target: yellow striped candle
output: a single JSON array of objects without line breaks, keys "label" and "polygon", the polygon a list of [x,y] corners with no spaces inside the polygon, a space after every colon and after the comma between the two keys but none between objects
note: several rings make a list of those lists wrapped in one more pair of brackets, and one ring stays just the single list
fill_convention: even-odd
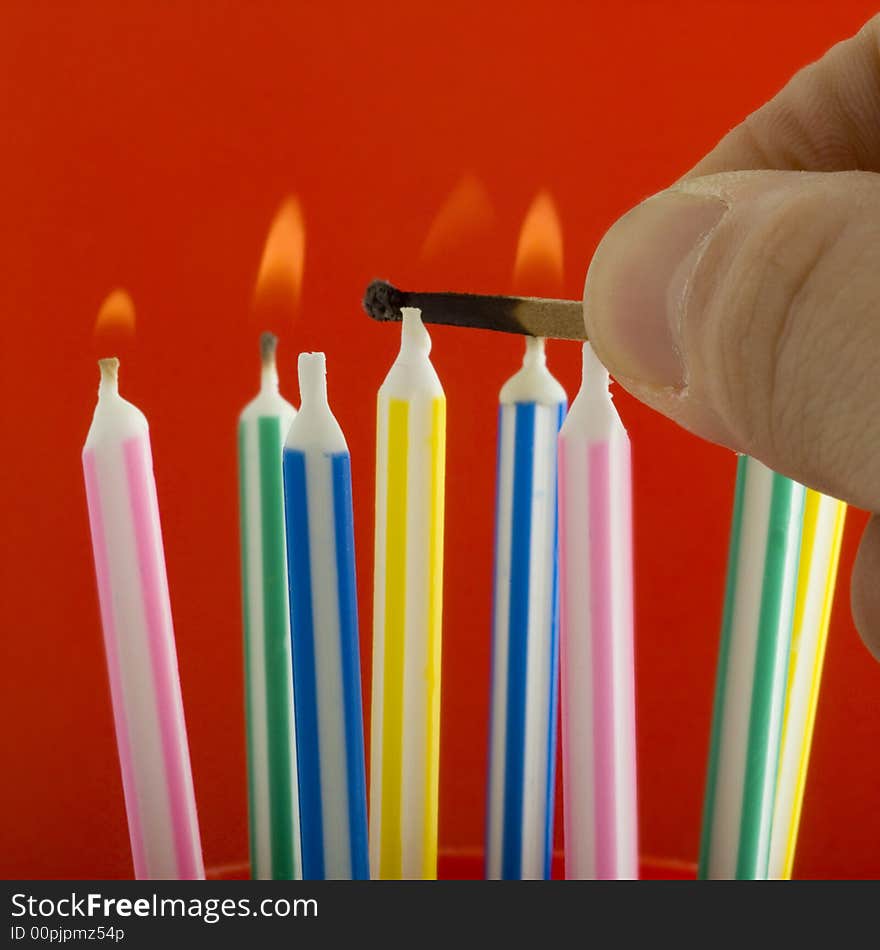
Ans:
[{"label": "yellow striped candle", "polygon": [[445,394],[429,358],[431,342],[417,309],[403,308],[401,350],[378,393],[370,801],[370,867],[374,879],[423,879],[436,878],[437,844],[445,442]]},{"label": "yellow striped candle", "polygon": [[846,511],[845,503],[808,489],[806,494],[782,734],[771,837],[768,877],[772,879],[787,879],[791,877],[807,771]]}]

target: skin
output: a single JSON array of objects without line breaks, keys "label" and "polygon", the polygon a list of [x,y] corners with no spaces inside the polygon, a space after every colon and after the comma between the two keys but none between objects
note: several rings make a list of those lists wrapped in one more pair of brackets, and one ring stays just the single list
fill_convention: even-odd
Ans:
[{"label": "skin", "polygon": [[625,214],[605,235],[590,266],[584,290],[584,317],[589,340],[614,377],[638,398],[701,437],[751,455],[785,475],[874,513],[862,538],[851,584],[853,617],[866,646],[880,659],[880,438],[880,57],[880,19],[877,15],[855,36],[833,47],[822,59],[799,72],[777,96],[735,128],[682,179]]}]

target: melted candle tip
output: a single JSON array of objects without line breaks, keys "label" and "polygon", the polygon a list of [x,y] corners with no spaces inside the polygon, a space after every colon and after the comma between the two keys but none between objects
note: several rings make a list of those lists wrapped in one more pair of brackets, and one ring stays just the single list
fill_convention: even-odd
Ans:
[{"label": "melted candle tip", "polygon": [[309,404],[327,403],[326,368],[325,354],[320,352],[300,353],[298,360],[298,372],[301,402],[303,407]]},{"label": "melted candle tip", "polygon": [[598,358],[589,342],[584,342],[582,352],[582,386],[589,387],[593,390],[609,392],[610,377],[607,369]]},{"label": "melted candle tip", "polygon": [[273,366],[275,363],[275,359],[278,341],[277,336],[270,332],[263,332],[260,337],[260,350],[262,362],[264,366]]},{"label": "melted candle tip", "polygon": [[101,376],[101,385],[116,385],[118,381],[119,359],[114,356],[109,358],[103,358],[98,360]]},{"label": "melted candle tip", "polygon": [[526,337],[525,348],[525,352],[523,362],[523,366],[536,365],[544,365],[546,362],[545,338],[541,337]]},{"label": "melted candle tip", "polygon": [[417,308],[401,307],[402,320],[401,341],[401,353],[420,353],[429,354],[431,349],[431,338],[421,318],[421,311]]}]

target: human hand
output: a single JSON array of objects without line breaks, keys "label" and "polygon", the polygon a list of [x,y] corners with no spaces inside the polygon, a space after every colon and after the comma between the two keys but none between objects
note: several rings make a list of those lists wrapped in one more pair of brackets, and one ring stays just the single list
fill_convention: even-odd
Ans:
[{"label": "human hand", "polygon": [[756,458],[784,475],[875,513],[862,539],[852,581],[852,613],[866,646],[880,659],[880,476],[880,81],[880,16],[876,16],[854,37],[832,48],[821,60],[798,73],[775,98],[734,129],[685,178],[626,213],[604,236],[590,266],[583,295],[588,338],[613,375],[632,394],[696,434]]}]

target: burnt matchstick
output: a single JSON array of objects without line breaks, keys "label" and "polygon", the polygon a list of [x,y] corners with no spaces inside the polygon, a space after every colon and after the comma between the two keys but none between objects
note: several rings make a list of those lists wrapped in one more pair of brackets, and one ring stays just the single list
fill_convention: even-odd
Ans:
[{"label": "burnt matchstick", "polygon": [[546,338],[580,340],[586,339],[581,301],[444,292],[413,292],[399,290],[384,280],[374,280],[367,288],[363,301],[364,310],[373,319],[385,322],[402,320],[401,307],[411,307],[421,309],[422,319],[427,323],[477,328]]}]

